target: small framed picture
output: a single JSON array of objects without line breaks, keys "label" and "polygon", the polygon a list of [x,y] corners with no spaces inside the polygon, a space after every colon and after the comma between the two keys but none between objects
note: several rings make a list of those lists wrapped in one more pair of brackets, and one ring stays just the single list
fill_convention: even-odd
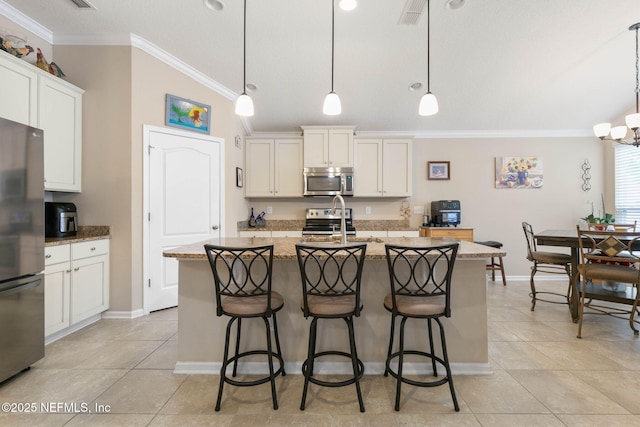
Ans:
[{"label": "small framed picture", "polygon": [[450,161],[429,161],[427,167],[427,176],[428,180],[450,180]]},{"label": "small framed picture", "polygon": [[211,106],[175,96],[170,94],[166,94],[165,119],[165,125],[202,133],[209,134],[210,130]]},{"label": "small framed picture", "polygon": [[244,187],[243,186],[243,169],[238,167],[236,167],[236,186],[240,188]]}]

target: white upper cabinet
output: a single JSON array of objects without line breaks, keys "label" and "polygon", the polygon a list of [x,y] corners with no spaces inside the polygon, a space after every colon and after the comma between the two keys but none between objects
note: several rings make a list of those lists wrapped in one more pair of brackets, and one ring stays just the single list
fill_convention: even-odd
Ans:
[{"label": "white upper cabinet", "polygon": [[302,126],[304,142],[304,167],[353,167],[354,163],[353,144],[354,126],[323,127],[313,126]]},{"label": "white upper cabinet", "polygon": [[354,189],[356,197],[406,197],[412,195],[412,139],[376,139],[356,138],[354,143],[355,157],[354,175],[355,175]]},{"label": "white upper cabinet", "polygon": [[40,77],[38,88],[38,104],[39,128],[44,130],[45,190],[54,191],[81,192],[81,188],[82,114],[82,91],[55,77],[47,78]]},{"label": "white upper cabinet", "polygon": [[25,67],[21,60],[3,52],[0,57],[0,80],[2,84],[0,87],[0,116],[7,119],[27,125],[37,127],[37,82],[38,74],[35,67],[31,66]]},{"label": "white upper cabinet", "polygon": [[0,77],[2,84],[0,91],[0,116],[18,122],[42,129],[44,133],[45,190],[52,191],[81,192],[82,109],[82,100],[83,90],[63,80],[41,70],[33,65],[4,52],[0,52]]},{"label": "white upper cabinet", "polygon": [[303,145],[302,139],[298,138],[289,139],[285,138],[279,139],[268,139],[248,138],[246,142],[245,175],[245,197],[301,197],[303,193],[302,167]]}]

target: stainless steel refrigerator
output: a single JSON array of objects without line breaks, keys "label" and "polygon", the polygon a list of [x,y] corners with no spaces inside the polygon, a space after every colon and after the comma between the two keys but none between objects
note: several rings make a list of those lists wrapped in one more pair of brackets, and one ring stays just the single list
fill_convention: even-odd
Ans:
[{"label": "stainless steel refrigerator", "polygon": [[44,356],[44,190],[43,131],[26,125],[0,118],[0,382],[24,370]]}]

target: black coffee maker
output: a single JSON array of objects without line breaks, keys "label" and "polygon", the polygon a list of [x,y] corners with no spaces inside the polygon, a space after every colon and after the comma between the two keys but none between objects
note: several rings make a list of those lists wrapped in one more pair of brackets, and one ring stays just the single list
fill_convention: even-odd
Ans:
[{"label": "black coffee maker", "polygon": [[431,203],[432,225],[438,227],[446,227],[459,225],[461,221],[461,217],[460,200],[441,200],[439,201],[432,201]]},{"label": "black coffee maker", "polygon": [[66,237],[75,236],[78,228],[77,223],[77,211],[76,207],[73,203],[51,202],[45,202],[45,237]]}]

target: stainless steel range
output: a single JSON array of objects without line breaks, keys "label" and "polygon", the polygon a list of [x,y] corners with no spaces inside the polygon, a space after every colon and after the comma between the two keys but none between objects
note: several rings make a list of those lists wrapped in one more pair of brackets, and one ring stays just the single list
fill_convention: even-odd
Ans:
[{"label": "stainless steel range", "polygon": [[[306,208],[306,222],[303,228],[302,234],[306,236],[315,235],[325,236],[340,232],[341,209],[336,207],[336,213],[332,214],[332,208]],[[355,235],[356,231],[352,224],[352,208],[345,208],[345,226],[347,235]]]}]

